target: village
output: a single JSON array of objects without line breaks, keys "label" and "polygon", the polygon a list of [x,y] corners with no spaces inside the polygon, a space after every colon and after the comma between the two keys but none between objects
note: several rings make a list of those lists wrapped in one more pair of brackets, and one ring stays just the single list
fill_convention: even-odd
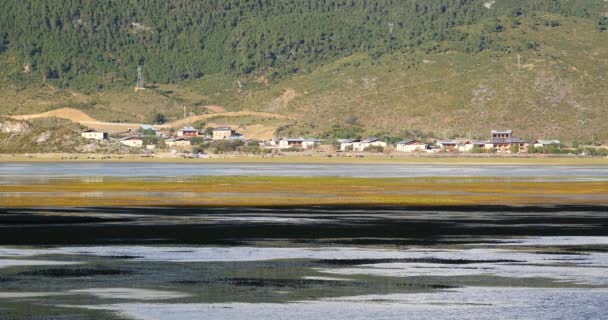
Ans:
[{"label": "village", "polygon": [[105,141],[112,140],[118,141],[124,145],[149,155],[158,152],[168,152],[173,154],[191,157],[207,157],[211,154],[239,153],[244,154],[277,154],[281,152],[333,152],[347,154],[365,153],[402,154],[526,154],[539,153],[562,153],[567,149],[559,140],[549,139],[539,139],[532,141],[527,141],[516,136],[513,130],[491,130],[487,140],[476,140],[464,138],[429,140],[424,140],[416,138],[404,139],[393,143],[375,137],[344,139],[333,139],[278,137],[267,140],[253,139],[248,139],[231,127],[223,125],[212,128],[208,128],[202,131],[191,126],[187,126],[173,132],[148,125],[142,125],[139,129],[126,133],[121,137],[113,138],[106,132],[89,129],[81,133],[82,137],[89,140]]}]

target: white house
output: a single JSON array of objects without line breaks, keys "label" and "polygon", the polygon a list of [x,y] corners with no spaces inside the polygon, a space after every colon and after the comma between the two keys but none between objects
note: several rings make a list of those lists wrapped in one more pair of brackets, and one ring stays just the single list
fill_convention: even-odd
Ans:
[{"label": "white house", "polygon": [[282,138],[278,140],[278,144],[277,144],[280,149],[297,148],[303,148],[303,145],[305,140],[302,138]]},{"label": "white house", "polygon": [[373,137],[369,137],[369,138],[362,140],[358,145],[354,144],[353,146],[353,150],[358,151],[364,151],[366,148],[374,146],[379,147],[383,147],[383,148],[387,147],[387,143],[377,138]]},{"label": "white house", "polygon": [[354,150],[354,143],[358,143],[362,140],[358,139],[338,139],[338,141],[340,144],[340,151],[345,151],[350,148],[353,148]]},{"label": "white house", "polygon": [[106,132],[102,132],[90,129],[91,130],[87,130],[81,133],[81,136],[87,139],[100,140],[107,140],[108,138],[108,133]]},{"label": "white house", "polygon": [[345,152],[347,148],[352,147],[352,151],[359,152],[363,151],[367,148],[372,146],[376,146],[385,148],[387,145],[387,143],[375,137],[371,137],[363,140],[359,139],[342,139],[338,140],[341,145],[340,150]]},{"label": "white house", "polygon": [[458,150],[461,152],[470,152],[474,150],[475,149],[479,149],[483,150],[492,149],[493,147],[493,143],[485,141],[478,141],[468,140],[463,143],[458,144]]},{"label": "white house", "polygon": [[140,148],[143,146],[143,140],[140,138],[136,136],[130,136],[122,139],[119,141],[124,145],[128,145],[126,146]]},{"label": "white house", "polygon": [[458,150],[458,146],[459,144],[457,141],[453,140],[440,140],[442,141],[438,141],[437,144],[440,148],[446,151],[454,151]]},{"label": "white house", "polygon": [[401,152],[409,152],[424,151],[428,149],[428,145],[421,142],[420,140],[416,139],[408,139],[398,142],[396,145],[396,151]]},{"label": "white house", "polygon": [[561,144],[560,140],[536,140],[534,143],[534,147],[540,148],[544,147],[553,146],[559,147]]},{"label": "white house", "polygon": [[310,149],[319,146],[322,142],[323,144],[324,140],[312,138],[308,139],[305,139],[302,144],[302,147],[305,149]]}]

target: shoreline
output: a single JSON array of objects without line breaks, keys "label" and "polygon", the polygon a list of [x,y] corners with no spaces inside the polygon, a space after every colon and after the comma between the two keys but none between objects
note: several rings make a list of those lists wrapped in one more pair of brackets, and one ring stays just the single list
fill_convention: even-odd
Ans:
[{"label": "shoreline", "polygon": [[323,154],[319,153],[295,154],[289,154],[269,156],[235,155],[212,155],[208,158],[184,158],[178,155],[166,153],[156,154],[149,156],[143,156],[139,154],[102,154],[47,153],[43,154],[0,154],[0,163],[34,163],[57,162],[75,163],[79,162],[92,163],[223,163],[286,163],[337,164],[426,164],[457,165],[608,165],[608,158],[593,157],[581,157],[562,155],[523,156],[519,155],[478,155],[448,154],[442,155],[435,154],[431,155],[381,154]]}]

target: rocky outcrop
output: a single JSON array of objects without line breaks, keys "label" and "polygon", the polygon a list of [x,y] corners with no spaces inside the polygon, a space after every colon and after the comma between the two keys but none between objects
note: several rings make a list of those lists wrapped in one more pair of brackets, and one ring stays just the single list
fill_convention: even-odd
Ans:
[{"label": "rocky outcrop", "polygon": [[4,120],[0,119],[0,133],[26,133],[30,131],[30,127],[29,126],[26,122],[22,121],[12,120]]}]

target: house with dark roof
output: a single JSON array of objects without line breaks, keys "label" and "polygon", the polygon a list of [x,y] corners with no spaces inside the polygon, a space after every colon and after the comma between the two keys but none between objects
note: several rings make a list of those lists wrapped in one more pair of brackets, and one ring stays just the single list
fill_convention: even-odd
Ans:
[{"label": "house with dark roof", "polygon": [[177,137],[194,137],[199,135],[199,130],[196,129],[192,127],[186,127],[179,129],[177,132]]},{"label": "house with dark roof", "polygon": [[397,142],[396,144],[396,151],[401,152],[409,152],[424,151],[428,149],[428,145],[421,142],[420,140],[416,139],[407,139]]},{"label": "house with dark roof", "polygon": [[229,138],[237,135],[235,130],[228,126],[220,126],[213,129],[213,134],[212,139],[215,140],[221,140]]},{"label": "house with dark roof", "polygon": [[447,151],[457,151],[458,149],[459,142],[455,140],[447,139],[443,140],[437,141],[437,144],[442,150]]},{"label": "house with dark roof", "polygon": [[513,134],[513,130],[491,130],[491,138],[492,140],[497,139],[507,139],[511,138]]},{"label": "house with dark roof", "polygon": [[127,146],[131,147],[140,148],[143,146],[143,140],[138,136],[130,136],[120,139],[120,143]]},{"label": "house with dark roof", "polygon": [[280,138],[278,142],[278,146],[280,149],[299,148],[303,148],[303,145],[305,141],[305,139],[301,138]]},{"label": "house with dark roof", "polygon": [[337,139],[340,144],[340,150],[345,151],[352,148],[352,151],[358,152],[365,151],[366,148],[373,146],[383,147],[383,148],[387,147],[387,143],[378,138],[371,137],[364,139]]},{"label": "house with dark roof", "polygon": [[387,147],[387,143],[384,141],[375,137],[370,137],[368,138],[363,140],[357,145],[359,146],[354,146],[353,150],[356,151],[365,151],[366,148],[374,146],[377,147],[381,147],[383,148]]},{"label": "house with dark roof", "polygon": [[511,153],[514,148],[518,149],[518,153],[526,153],[529,145],[525,140],[513,136],[513,131],[511,130],[499,131],[501,130],[492,130],[491,133],[492,137],[489,142],[498,153]]},{"label": "house with dark roof", "polygon": [[86,139],[97,140],[107,140],[108,138],[108,132],[97,131],[92,129],[88,129],[90,130],[83,131],[81,134],[82,137]]}]

